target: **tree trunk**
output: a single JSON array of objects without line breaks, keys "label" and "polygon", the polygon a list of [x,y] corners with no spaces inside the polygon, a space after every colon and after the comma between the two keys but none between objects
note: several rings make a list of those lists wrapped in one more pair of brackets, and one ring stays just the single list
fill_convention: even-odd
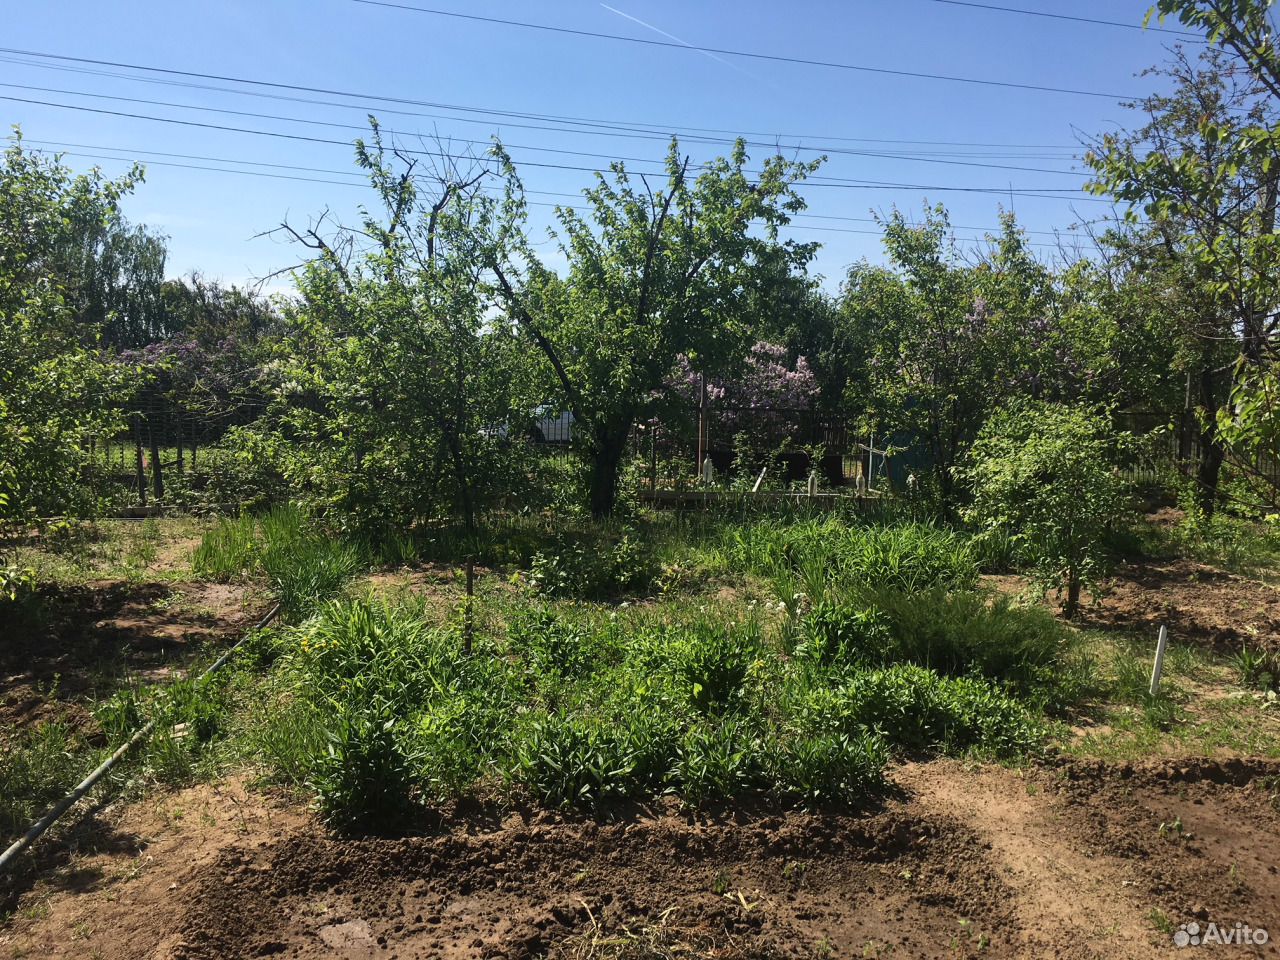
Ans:
[{"label": "tree trunk", "polygon": [[446,428],[444,432],[446,444],[449,449],[458,488],[458,501],[463,515],[464,529],[471,533],[476,527],[476,505],[470,481],[470,474],[466,457],[456,433]]},{"label": "tree trunk", "polygon": [[1218,405],[1213,373],[1209,369],[1200,373],[1200,396],[1203,420],[1200,428],[1199,445],[1199,462],[1197,468],[1197,503],[1205,517],[1213,517],[1217,505],[1221,470],[1225,457],[1225,449],[1219,436],[1217,426]]},{"label": "tree trunk", "polygon": [[160,454],[159,442],[156,430],[149,417],[148,424],[148,431],[150,454],[152,466],[153,491],[156,499],[161,500],[164,496],[164,485]]},{"label": "tree trunk", "polygon": [[145,507],[147,499],[140,418],[140,414],[134,413],[132,417],[132,429],[135,451],[135,478],[137,492],[140,504]]},{"label": "tree trunk", "polygon": [[1073,567],[1067,571],[1067,594],[1062,613],[1067,620],[1074,619],[1079,608],[1081,589],[1081,583],[1078,571]]},{"label": "tree trunk", "polygon": [[627,429],[598,438],[593,451],[589,481],[589,507],[594,518],[601,519],[611,516],[616,504],[619,472],[626,444]]},{"label": "tree trunk", "polygon": [[1216,426],[1201,430],[1200,445],[1200,459],[1197,468],[1197,503],[1205,517],[1212,517],[1216,511],[1221,470],[1225,457],[1225,450],[1217,434]]},{"label": "tree trunk", "polygon": [[182,428],[182,417],[180,413],[172,422],[176,425],[174,430],[176,443],[176,466],[178,475],[181,476],[185,473],[184,456],[184,448]]}]

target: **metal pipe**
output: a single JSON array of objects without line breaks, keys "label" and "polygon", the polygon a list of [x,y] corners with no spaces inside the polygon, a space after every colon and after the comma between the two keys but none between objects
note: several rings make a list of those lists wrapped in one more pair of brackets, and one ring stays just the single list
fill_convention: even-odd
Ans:
[{"label": "metal pipe", "polygon": [[[4,870],[26,849],[92,789],[116,764],[155,729],[158,720],[152,718],[125,743],[75,787],[69,794],[57,803],[31,826],[26,833],[7,848],[0,856],[0,871]],[[271,623],[281,610],[278,602],[260,622],[198,677],[195,683],[201,683],[227,663],[231,657],[251,636]]]}]

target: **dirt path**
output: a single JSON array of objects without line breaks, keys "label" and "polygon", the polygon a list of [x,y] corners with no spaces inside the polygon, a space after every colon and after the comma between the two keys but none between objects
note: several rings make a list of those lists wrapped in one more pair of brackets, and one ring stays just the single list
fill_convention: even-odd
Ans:
[{"label": "dirt path", "polygon": [[[1280,765],[1240,760],[1126,767],[1073,764],[1021,771],[943,761],[903,767],[895,774],[901,793],[864,817],[806,814],[695,816],[673,805],[601,823],[524,810],[494,821],[474,817],[445,834],[393,840],[334,841],[302,811],[246,792],[240,784],[183,791],[125,809],[106,825],[97,842],[24,896],[16,917],[0,933],[0,956],[175,960],[282,955],[296,958],[667,957],[1149,958],[1176,955],[1172,935],[1183,923],[1252,924],[1280,933],[1280,820],[1275,801]],[[1231,956],[1269,956],[1268,947],[1232,947]]]},{"label": "dirt path", "polygon": [[972,830],[1009,886],[1014,912],[1020,923],[1019,947],[1029,956],[1082,955],[1089,950],[1115,959],[1151,955],[1146,945],[1151,932],[1130,870],[1104,859],[1092,858],[1079,849],[1079,839],[1060,806],[1039,796],[1040,786],[1034,781],[1003,770],[966,771],[959,763],[938,763],[904,769],[899,781],[914,793],[919,810],[953,816]]}]

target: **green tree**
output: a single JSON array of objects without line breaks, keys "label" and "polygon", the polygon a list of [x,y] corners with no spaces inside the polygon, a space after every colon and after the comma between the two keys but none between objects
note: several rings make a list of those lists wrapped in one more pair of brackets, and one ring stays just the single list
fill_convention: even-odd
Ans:
[{"label": "green tree", "polygon": [[1258,459],[1280,459],[1280,384],[1275,363],[1277,324],[1276,302],[1277,246],[1275,215],[1277,163],[1280,152],[1280,131],[1273,112],[1280,103],[1280,56],[1274,43],[1271,16],[1272,0],[1160,0],[1150,13],[1175,17],[1187,27],[1202,30],[1214,46],[1229,53],[1247,70],[1267,105],[1227,124],[1206,117],[1206,132],[1220,148],[1216,163],[1201,173],[1209,184],[1234,178],[1239,169],[1262,170],[1261,213],[1245,223],[1250,230],[1229,243],[1223,242],[1197,250],[1201,263],[1227,285],[1223,291],[1245,300],[1250,310],[1243,328],[1242,349],[1234,365],[1230,401],[1218,408],[1216,425],[1221,441],[1240,455],[1235,461],[1266,503],[1274,503],[1279,491],[1271,474],[1250,470]]},{"label": "green tree", "polygon": [[76,176],[58,160],[27,151],[16,133],[0,164],[0,520],[91,510],[82,475],[92,440],[113,434],[119,419],[118,400],[126,394],[126,371],[99,348],[100,326],[82,323],[68,294],[63,254],[76,243],[78,224],[112,219],[118,212],[118,201],[142,179],[140,167],[114,182],[96,171]]},{"label": "green tree", "polygon": [[366,211],[358,228],[342,228],[322,219],[305,230],[284,225],[287,234],[313,254],[297,275],[298,300],[284,312],[287,330],[276,375],[279,427],[272,444],[286,477],[312,506],[347,524],[376,529],[453,516],[472,528],[486,502],[508,487],[510,450],[500,427],[511,418],[511,366],[516,358],[505,326],[491,322],[497,311],[484,265],[502,258],[486,245],[502,231],[494,224],[503,207],[480,188],[496,168],[482,162],[467,170],[451,159],[422,170],[422,156],[384,145],[375,121],[370,142],[356,141],[356,161],[368,174],[380,202],[376,212]]},{"label": "green tree", "polygon": [[[699,371],[711,375],[732,358],[742,358],[751,342],[750,306],[760,301],[762,285],[805,265],[815,245],[779,241],[776,230],[804,205],[792,186],[818,167],[770,156],[756,175],[748,171],[745,145],[739,140],[730,156],[707,163],[695,177],[674,140],[666,161],[666,186],[654,190],[645,175],[632,175],[618,162],[584,194],[586,213],[560,207],[556,237],[569,269],[562,278],[544,267],[528,244],[490,246],[492,253],[516,252],[516,258],[491,261],[509,314],[544,360],[557,400],[575,419],[575,435],[590,463],[588,501],[593,516],[609,516],[616,503],[620,468],[632,428],[671,374],[678,356],[687,356]],[[508,165],[510,204],[521,205],[519,182]]]},{"label": "green tree", "polygon": [[1004,532],[1013,538],[1021,556],[1032,564],[1044,584],[1062,590],[1064,615],[1072,618],[1078,610],[1082,588],[1096,585],[1106,562],[1105,536],[1132,511],[1127,485],[1116,466],[1129,449],[1129,436],[1115,432],[1106,411],[1023,399],[1003,407],[985,423],[958,474],[973,496],[965,517],[983,530]]},{"label": "green tree", "polygon": [[1275,307],[1280,291],[1276,227],[1280,146],[1275,130],[1280,75],[1265,30],[1258,21],[1270,3],[1233,2],[1160,4],[1161,11],[1178,13],[1188,25],[1210,27],[1216,41],[1194,60],[1179,48],[1165,66],[1152,72],[1174,81],[1172,93],[1149,97],[1137,104],[1149,120],[1133,132],[1105,135],[1085,158],[1095,173],[1094,192],[1111,194],[1130,205],[1130,220],[1136,221],[1141,210],[1151,240],[1149,258],[1166,279],[1180,288],[1186,323],[1177,337],[1180,363],[1186,377],[1186,407],[1199,415],[1201,455],[1197,475],[1201,510],[1211,515],[1218,503],[1221,469],[1229,451],[1218,423],[1229,414],[1231,398],[1254,372],[1269,368],[1277,326]]},{"label": "green tree", "polygon": [[63,279],[67,300],[82,328],[96,331],[107,348],[137,348],[167,337],[172,331],[168,324],[163,291],[167,250],[165,238],[144,226],[132,225],[116,210],[103,217],[92,210],[77,210],[64,246],[57,253],[57,272]]},{"label": "green tree", "polygon": [[1047,397],[1075,402],[1104,403],[1122,410],[1153,411],[1175,417],[1183,408],[1187,364],[1185,333],[1194,326],[1196,292],[1179,269],[1180,261],[1168,258],[1160,239],[1144,227],[1127,228],[1121,224],[1096,239],[1096,256],[1081,258],[1059,272],[1059,313],[1046,345],[1055,353],[1060,384]]},{"label": "green tree", "polygon": [[[906,433],[910,443],[931,465],[934,490],[944,508],[953,508],[956,502],[953,469],[1008,383],[1011,365],[1018,352],[1018,327],[1005,322],[984,295],[978,271],[955,248],[946,211],[941,206],[927,211],[923,224],[913,225],[897,210],[884,219],[884,243],[892,268],[857,266],[851,270],[842,295],[844,311],[861,315],[870,349],[866,375],[859,385],[869,418],[879,432]],[[993,277],[985,278],[986,289],[994,286]]]}]

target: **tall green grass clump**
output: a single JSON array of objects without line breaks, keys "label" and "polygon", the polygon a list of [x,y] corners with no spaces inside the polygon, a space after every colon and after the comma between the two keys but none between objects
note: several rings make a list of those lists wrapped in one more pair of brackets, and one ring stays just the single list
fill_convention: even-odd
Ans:
[{"label": "tall green grass clump", "polygon": [[726,531],[723,548],[728,565],[773,578],[780,598],[789,605],[798,594],[817,600],[833,585],[852,586],[866,584],[912,591],[938,586],[964,590],[976,584],[978,565],[966,539],[953,531],[919,522],[880,526],[851,526],[836,517],[789,524],[766,520]]},{"label": "tall green grass clump", "polygon": [[150,719],[156,720],[156,731],[148,738],[142,751],[133,755],[131,762],[157,782],[184,783],[194,779],[202,762],[211,756],[211,748],[226,735],[231,723],[233,705],[229,687],[235,674],[225,671],[206,678],[184,677],[168,683],[152,684],[128,683],[95,707],[94,716],[109,745],[115,747],[125,742]]},{"label": "tall green grass clump", "polygon": [[285,506],[276,508],[259,518],[246,515],[233,519],[225,519],[205,534],[193,557],[193,568],[197,574],[223,581],[260,572],[268,578],[279,599],[285,619],[303,617],[314,604],[335,594],[363,563],[361,553],[354,545],[333,539],[312,528],[297,509]]},{"label": "tall green grass clump", "polygon": [[219,520],[218,524],[203,535],[200,545],[196,548],[192,562],[194,572],[199,576],[220,582],[227,582],[250,571],[254,564],[258,548],[256,522],[251,515],[242,515],[234,519],[224,518]]},{"label": "tall green grass clump", "polygon": [[809,733],[850,736],[871,730],[898,752],[940,751],[952,754],[974,753],[984,756],[1007,758],[1032,750],[1044,736],[1043,728],[1030,709],[995,683],[979,677],[951,677],[922,666],[900,663],[881,668],[850,672],[830,685],[816,684],[801,687],[795,709]]},{"label": "tall green grass clump", "polygon": [[316,791],[323,816],[340,829],[376,832],[398,828],[421,804],[454,797],[479,779],[482,752],[502,740],[498,725],[510,719],[507,691],[519,678],[489,645],[480,642],[468,657],[458,630],[428,625],[419,607],[365,598],[332,600],[321,605],[314,617],[294,632],[279,671],[278,701],[258,739],[266,754],[286,776],[309,784]]},{"label": "tall green grass clump", "polygon": [[881,662],[908,662],[930,667],[946,674],[957,675],[974,672],[1025,686],[1043,678],[1061,662],[1070,644],[1069,634],[1048,611],[1036,606],[1021,606],[1004,596],[988,596],[979,592],[932,589],[915,594],[889,588],[861,591],[858,606],[876,610],[891,640],[881,657]]},{"label": "tall green grass clump", "polygon": [[262,555],[261,564],[281,604],[281,611],[286,619],[295,619],[307,613],[316,603],[337,593],[343,585],[361,566],[361,557],[354,546],[322,537],[304,536],[297,539],[270,544]]},{"label": "tall green grass clump", "polygon": [[92,765],[80,752],[78,737],[73,729],[63,723],[54,722],[41,724],[0,738],[0,835],[12,837],[20,833],[51,804],[62,797]]}]

